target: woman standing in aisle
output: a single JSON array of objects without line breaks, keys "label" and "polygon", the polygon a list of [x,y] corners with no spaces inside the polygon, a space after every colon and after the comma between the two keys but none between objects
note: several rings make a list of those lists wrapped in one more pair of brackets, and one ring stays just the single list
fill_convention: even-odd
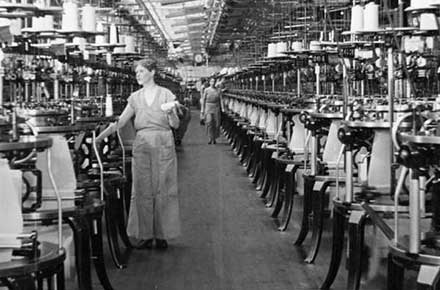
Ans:
[{"label": "woman standing in aisle", "polygon": [[204,115],[202,111],[204,98],[204,94],[205,90],[209,87],[208,81],[206,79],[202,78],[201,81],[202,84],[200,89],[200,93],[201,97],[199,101],[200,109],[200,123],[201,125],[205,125]]},{"label": "woman standing in aisle", "polygon": [[114,123],[97,138],[97,142],[101,140],[123,126],[134,117],[134,126],[136,130],[136,135],[132,152],[133,156],[132,167],[133,181],[131,201],[127,230],[128,235],[139,240],[138,248],[152,248],[154,240],[158,249],[166,249],[168,245],[167,240],[177,237],[180,233],[180,226],[177,181],[177,161],[173,136],[171,128],[179,128],[179,121],[175,106],[163,106],[164,104],[174,102],[176,97],[167,89],[156,84],[154,78],[157,67],[155,62],[151,60],[142,60],[137,62],[135,67],[137,82],[144,87],[133,93],[128,99],[128,104],[121,115],[118,122]]},{"label": "woman standing in aisle", "polygon": [[216,138],[218,138],[220,134],[221,113],[223,110],[222,104],[221,93],[219,89],[215,87],[215,79],[211,78],[209,82],[209,87],[205,89],[202,97],[202,101],[201,114],[203,115],[207,129],[209,140],[208,144],[216,144]]}]

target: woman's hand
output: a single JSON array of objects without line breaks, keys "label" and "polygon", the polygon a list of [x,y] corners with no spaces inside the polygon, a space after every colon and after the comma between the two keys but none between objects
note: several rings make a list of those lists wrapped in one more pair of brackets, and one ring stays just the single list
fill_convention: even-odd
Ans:
[{"label": "woman's hand", "polygon": [[104,141],[104,139],[108,136],[103,136],[103,133],[100,134],[100,135],[95,138],[95,143],[98,148],[100,147],[100,146]]},{"label": "woman's hand", "polygon": [[177,111],[176,107],[180,104],[176,101],[172,101],[174,102],[170,102],[162,104],[161,107],[162,111],[166,114],[176,113]]},{"label": "woman's hand", "polygon": [[112,123],[102,132],[95,138],[95,142],[96,144],[100,143],[107,137],[117,131],[117,122],[113,122],[115,123]]},{"label": "woman's hand", "polygon": [[167,108],[164,110],[165,114],[169,114],[173,113],[174,109],[175,111],[175,106],[173,106],[168,108]]},{"label": "woman's hand", "polygon": [[103,135],[101,133],[99,136],[95,138],[95,143],[98,145],[103,142],[103,141],[105,137],[101,136]]}]

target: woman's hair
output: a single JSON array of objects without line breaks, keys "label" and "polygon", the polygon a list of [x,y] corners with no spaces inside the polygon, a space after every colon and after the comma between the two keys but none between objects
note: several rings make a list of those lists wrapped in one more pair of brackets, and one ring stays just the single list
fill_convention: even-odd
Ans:
[{"label": "woman's hair", "polygon": [[157,64],[156,60],[152,59],[141,59],[143,60],[136,61],[134,65],[135,69],[137,66],[141,66],[149,70],[150,71],[157,71]]}]

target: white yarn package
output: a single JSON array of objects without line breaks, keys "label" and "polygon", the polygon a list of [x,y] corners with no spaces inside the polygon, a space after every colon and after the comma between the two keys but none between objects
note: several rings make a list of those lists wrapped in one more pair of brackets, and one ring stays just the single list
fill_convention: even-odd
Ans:
[{"label": "white yarn package", "polygon": [[277,43],[276,44],[276,56],[280,56],[279,57],[286,55],[284,54],[287,50],[288,43],[286,42],[279,42]]},{"label": "white yarn package", "polygon": [[420,30],[438,30],[438,26],[436,16],[434,13],[422,13],[420,16],[420,27],[419,25]]},{"label": "white yarn package", "polygon": [[267,56],[269,58],[275,57],[277,53],[277,44],[275,43],[269,43],[268,47],[268,51]]},{"label": "white yarn package", "polygon": [[105,116],[108,117],[113,116],[113,107],[112,96],[108,95],[110,96],[106,96],[105,101]]},{"label": "white yarn package", "polygon": [[318,41],[311,41],[309,45],[309,49],[312,51],[319,51],[321,49],[320,42]]},{"label": "white yarn package", "polygon": [[85,4],[83,8],[82,9],[82,30],[86,31],[95,32],[96,30],[96,8],[92,6],[89,4]]},{"label": "white yarn package", "polygon": [[109,43],[112,44],[118,44],[119,40],[118,29],[116,25],[115,24],[111,24],[110,26],[109,33]]},{"label": "white yarn package", "polygon": [[165,112],[169,112],[170,111],[175,107],[179,104],[178,103],[177,101],[175,101],[171,102],[165,103],[161,105],[161,110]]},{"label": "white yarn package", "polygon": [[364,28],[364,10],[362,6],[360,5],[356,5],[352,7],[351,24],[351,32],[362,31]]},{"label": "white yarn package", "polygon": [[78,5],[77,3],[69,2],[64,2],[63,5],[62,26],[62,30],[66,30],[67,31],[72,30],[77,31],[75,30],[79,30],[79,10]]},{"label": "white yarn package", "polygon": [[135,53],[135,37],[130,35],[125,35],[124,38],[124,42],[126,46],[125,48],[125,52],[128,53]]},{"label": "white yarn package", "polygon": [[293,42],[292,41],[291,47],[292,51],[298,52],[296,51],[302,51],[304,49],[303,42],[297,41]]},{"label": "white yarn package", "polygon": [[379,5],[378,5],[373,2],[371,2],[366,5],[365,4],[364,12],[363,29],[367,31],[374,31],[379,29]]}]

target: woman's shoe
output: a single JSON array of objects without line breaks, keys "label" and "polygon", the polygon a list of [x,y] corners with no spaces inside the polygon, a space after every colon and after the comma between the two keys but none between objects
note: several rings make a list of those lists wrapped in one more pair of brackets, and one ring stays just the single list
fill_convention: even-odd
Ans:
[{"label": "woman's shoe", "polygon": [[212,144],[212,143],[211,139],[208,143],[208,144]]},{"label": "woman's shoe", "polygon": [[213,140],[213,144],[216,144],[216,140]]},{"label": "woman's shoe", "polygon": [[153,239],[149,239],[147,240],[142,240],[134,247],[137,249],[152,249],[153,245],[153,241],[154,241]]},{"label": "woman's shoe", "polygon": [[168,244],[166,240],[158,239],[156,241],[156,248],[161,249],[166,249],[168,248]]}]

